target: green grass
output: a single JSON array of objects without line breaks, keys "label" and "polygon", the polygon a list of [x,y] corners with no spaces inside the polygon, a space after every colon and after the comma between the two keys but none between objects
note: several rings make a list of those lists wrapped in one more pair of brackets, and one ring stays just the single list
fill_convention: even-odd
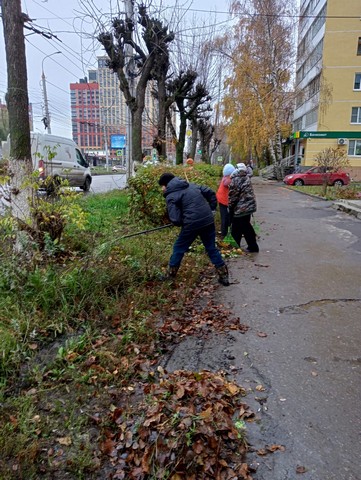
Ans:
[{"label": "green grass", "polygon": [[[152,234],[121,240],[122,235],[146,229],[150,224],[129,214],[128,195],[120,190],[105,194],[79,197],[78,203],[86,213],[86,224],[81,231],[73,222],[67,225],[60,242],[40,253],[31,243],[23,255],[13,253],[11,231],[0,230],[2,249],[0,255],[0,480],[51,478],[54,472],[63,472],[64,478],[89,479],[93,470],[97,468],[94,450],[97,446],[97,438],[89,437],[89,432],[96,427],[91,419],[97,411],[102,412],[105,421],[114,400],[108,391],[110,387],[120,391],[136,380],[148,375],[137,368],[138,353],[151,358],[157,353],[154,346],[157,335],[155,319],[161,309],[181,308],[201,269],[208,261],[204,253],[188,255],[181,272],[183,284],[175,299],[170,285],[156,281],[161,271],[167,264],[178,229],[167,229]],[[63,441],[72,443],[63,446],[58,442]],[[63,455],[56,455],[60,448]]]},{"label": "green grass", "polygon": [[289,187],[294,190],[313,195],[319,196],[328,200],[347,199],[354,199],[359,198],[356,193],[361,192],[361,184],[357,183],[353,183],[345,187],[338,187],[328,186],[325,196],[323,186],[295,186]]}]

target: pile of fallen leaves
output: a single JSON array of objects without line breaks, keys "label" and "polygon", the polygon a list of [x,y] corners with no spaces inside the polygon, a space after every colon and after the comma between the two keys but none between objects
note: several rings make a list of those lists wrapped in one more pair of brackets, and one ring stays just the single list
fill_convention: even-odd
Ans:
[{"label": "pile of fallen leaves", "polygon": [[[159,329],[159,333],[162,335],[178,337],[172,340],[177,341],[182,340],[184,336],[189,335],[206,336],[215,331],[219,333],[235,330],[245,333],[249,328],[249,326],[242,324],[239,317],[235,317],[230,310],[223,305],[215,303],[213,300],[209,300],[206,305],[195,304],[193,299],[187,302],[182,313],[181,317],[169,315]],[[203,292],[204,295],[208,292]]]},{"label": "pile of fallen leaves", "polygon": [[108,478],[121,480],[126,479],[146,480],[151,479],[174,480],[211,480],[252,479],[245,461],[246,446],[245,435],[245,421],[254,415],[242,401],[245,391],[234,383],[228,381],[222,373],[177,371],[169,375],[159,366],[160,379],[158,383],[147,384],[144,390],[146,401],[136,406],[136,411],[130,416],[118,408],[113,411],[111,417],[112,424],[106,434],[101,449],[109,458],[112,472]]}]

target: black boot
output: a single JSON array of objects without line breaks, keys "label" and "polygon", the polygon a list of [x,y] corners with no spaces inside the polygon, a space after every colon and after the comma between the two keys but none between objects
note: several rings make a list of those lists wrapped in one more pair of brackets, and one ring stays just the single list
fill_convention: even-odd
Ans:
[{"label": "black boot", "polygon": [[217,268],[218,278],[219,283],[220,283],[224,286],[228,286],[230,285],[229,280],[228,269],[226,265],[225,264],[222,266]]},{"label": "black boot", "polygon": [[170,281],[174,280],[176,276],[179,269],[179,266],[177,266],[173,267],[169,266],[167,271],[166,274],[162,275],[160,279],[162,281]]}]

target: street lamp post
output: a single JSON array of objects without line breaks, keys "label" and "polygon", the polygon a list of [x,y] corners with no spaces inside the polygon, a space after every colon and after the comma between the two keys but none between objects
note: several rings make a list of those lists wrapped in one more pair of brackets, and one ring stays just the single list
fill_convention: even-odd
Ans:
[{"label": "street lamp post", "polygon": [[44,123],[45,127],[46,128],[48,133],[51,134],[50,118],[48,100],[47,95],[46,84],[46,80],[44,72],[44,63],[45,59],[56,54],[58,54],[62,53],[61,51],[57,51],[44,57],[42,61],[42,82],[44,101],[45,115],[45,119]]}]

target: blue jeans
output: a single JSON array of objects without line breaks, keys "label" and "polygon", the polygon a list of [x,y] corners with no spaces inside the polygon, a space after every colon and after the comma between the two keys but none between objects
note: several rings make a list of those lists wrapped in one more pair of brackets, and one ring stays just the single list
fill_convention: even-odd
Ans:
[{"label": "blue jeans", "polygon": [[170,267],[179,267],[184,255],[197,237],[199,236],[213,265],[218,268],[224,265],[224,261],[215,243],[216,235],[215,226],[214,223],[197,229],[194,229],[183,227],[173,246],[173,252],[170,259],[169,264]]}]

